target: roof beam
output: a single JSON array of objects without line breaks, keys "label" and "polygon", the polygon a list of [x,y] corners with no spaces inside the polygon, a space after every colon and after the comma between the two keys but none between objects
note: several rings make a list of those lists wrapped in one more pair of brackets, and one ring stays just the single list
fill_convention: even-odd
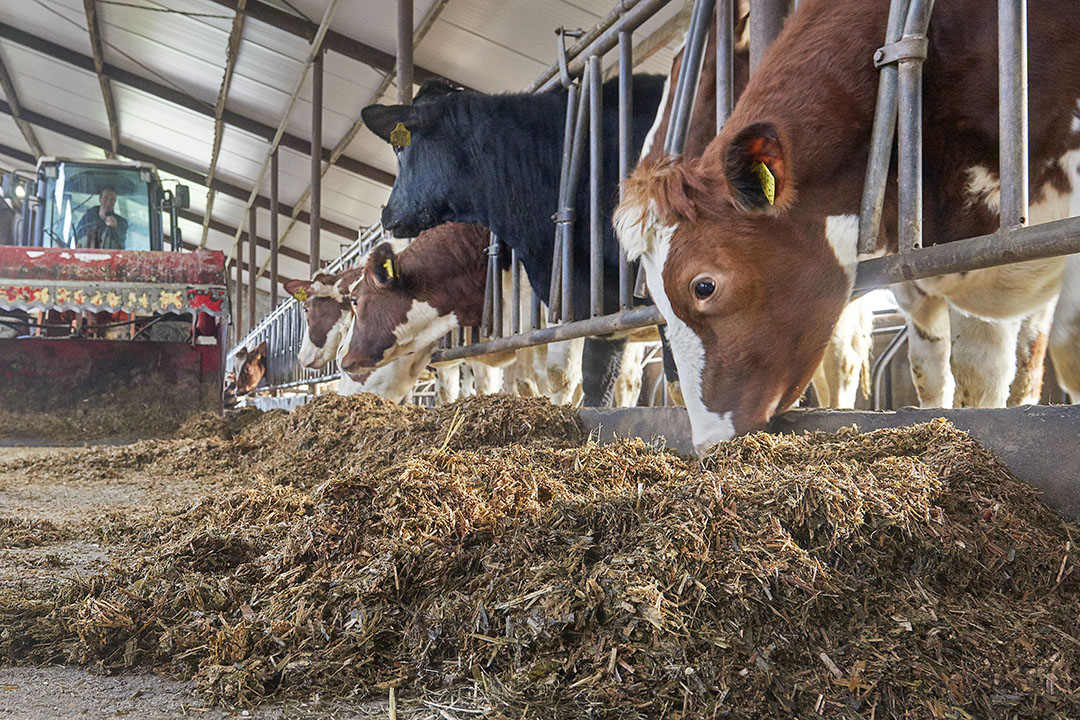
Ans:
[{"label": "roof beam", "polygon": [[[246,0],[238,0],[237,8],[234,16],[226,50],[226,63],[215,107],[214,136],[212,151],[207,176],[208,182],[212,183],[216,170],[224,129],[223,116],[229,87],[234,70],[243,29]],[[206,196],[206,219],[211,218],[215,193],[211,189]],[[207,240],[208,226],[204,221],[202,228],[202,236],[200,240],[200,246],[205,246]]]},{"label": "roof beam", "polygon": [[22,118],[22,108],[17,96],[13,82],[3,60],[0,56],[0,82],[11,110],[11,114],[29,146],[38,157],[45,155],[41,145],[36,136],[30,124]]},{"label": "roof beam", "polygon": [[104,63],[100,29],[96,9],[96,0],[84,0],[84,5],[94,65],[101,89],[109,125],[111,148],[108,152],[109,158],[115,158],[120,144],[119,122],[110,80],[103,72]]},{"label": "roof beam", "polygon": [[[163,84],[104,62],[101,70],[110,79],[184,108],[211,117],[216,116],[214,106]],[[94,59],[4,23],[0,22],[0,37],[46,55],[52,58],[91,72],[96,72]],[[335,160],[332,149],[323,147],[322,154],[324,161],[333,161],[338,167],[388,187],[392,186],[395,178],[393,174],[352,157],[340,154]],[[268,141],[274,137],[277,129],[257,120],[226,109],[221,115],[225,123]],[[285,132],[280,139],[280,145],[303,155],[311,156],[311,141]]]},{"label": "roof beam", "polygon": [[[251,191],[218,179],[209,184],[204,174],[121,143],[118,154],[131,159],[151,163],[159,169],[193,183],[241,200],[248,200]],[[110,146],[110,140],[32,111],[24,110],[23,115],[27,121],[37,126],[75,140],[105,149]],[[321,217],[320,226],[323,231],[354,241],[358,235],[358,230]],[[255,202],[260,209],[269,209],[269,198],[258,194]],[[8,103],[0,101],[0,112],[12,116],[12,111]],[[290,215],[294,209],[290,206],[279,203],[280,212]],[[298,216],[301,222],[310,223],[310,214],[302,211]]]},{"label": "roof beam", "polygon": [[[394,72],[396,64],[395,56],[330,29],[325,35],[322,45],[324,49],[343,55],[384,73]],[[319,25],[306,19],[286,12],[259,0],[247,0],[248,16],[311,42],[315,36]],[[444,75],[419,66],[414,66],[414,79],[420,83],[433,78],[443,78],[459,84]],[[239,0],[213,0],[217,4],[234,9]]]},{"label": "roof beam", "polygon": [[36,165],[36,157],[31,154],[15,148],[6,145],[0,144],[0,155],[4,155],[28,164],[32,166]]}]

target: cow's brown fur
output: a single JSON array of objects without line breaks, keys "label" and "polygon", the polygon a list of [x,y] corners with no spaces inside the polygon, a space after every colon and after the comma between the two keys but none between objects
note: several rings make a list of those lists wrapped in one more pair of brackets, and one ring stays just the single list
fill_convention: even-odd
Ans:
[{"label": "cow's brown fur", "polygon": [[[721,134],[711,142],[701,158],[672,165],[646,164],[627,182],[625,206],[675,228],[662,278],[673,310],[705,344],[706,358],[702,385],[705,405],[713,411],[734,411],[736,431],[749,431],[795,400],[811,376],[848,293],[848,280],[825,238],[826,217],[858,213],[879,74],[871,59],[882,42],[889,3],[881,0],[804,0],[765,56]],[[968,172],[976,165],[997,173],[997,52],[996,5],[982,0],[938,0],[930,28],[930,49],[925,71],[925,244],[931,245],[995,231],[998,219],[967,194]],[[1079,140],[1069,132],[1080,89],[1080,55],[1075,28],[1080,27],[1080,5],[1073,0],[1033,0],[1029,1],[1030,62],[1029,70],[1032,203],[1038,201],[1044,183],[1058,179],[1052,164]],[[748,163],[738,161],[738,153],[769,163],[777,177],[776,205],[754,206],[738,193]],[[690,292],[690,281],[703,272],[718,276],[722,289],[703,305]],[[771,146],[755,158],[753,139],[775,135],[779,156]],[[895,199],[890,192],[886,217],[895,219]],[[753,125],[767,130],[748,137],[740,135]],[[891,237],[895,222],[888,223],[885,235]]]}]

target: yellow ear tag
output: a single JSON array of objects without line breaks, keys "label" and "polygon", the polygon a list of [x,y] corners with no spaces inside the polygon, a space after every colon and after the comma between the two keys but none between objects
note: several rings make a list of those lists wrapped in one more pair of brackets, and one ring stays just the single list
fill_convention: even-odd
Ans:
[{"label": "yellow ear tag", "polygon": [[384,263],[383,266],[389,278],[394,278],[395,274],[394,263],[392,258],[387,258]]},{"label": "yellow ear tag", "polygon": [[398,122],[390,134],[390,144],[397,147],[402,147],[410,145],[411,141],[411,132],[404,126],[403,122]]},{"label": "yellow ear tag", "polygon": [[760,162],[752,166],[752,171],[756,174],[761,183],[762,190],[766,197],[770,205],[773,205],[775,200],[775,179],[769,168],[764,163]]},{"label": "yellow ear tag", "polygon": [[305,302],[308,296],[306,289],[300,288],[292,295],[296,300],[300,302]]}]

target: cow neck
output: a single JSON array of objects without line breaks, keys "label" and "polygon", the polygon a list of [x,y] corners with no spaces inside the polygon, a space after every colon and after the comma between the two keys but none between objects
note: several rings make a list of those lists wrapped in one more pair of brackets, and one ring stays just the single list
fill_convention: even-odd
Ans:
[{"label": "cow neck", "polygon": [[[756,122],[770,122],[778,127],[793,185],[797,192],[844,179],[844,188],[860,186],[846,182],[848,175],[861,179],[865,168],[879,75],[872,62],[873,53],[883,42],[889,2],[837,2],[833,0],[805,0],[789,19],[747,85],[721,135],[710,146],[705,156],[713,158],[709,165],[722,172],[723,159],[719,156],[738,132]],[[837,199],[847,212],[858,212],[858,194]]]},{"label": "cow neck", "polygon": [[456,313],[462,326],[480,325],[486,278],[488,231],[478,226],[450,223],[422,233],[396,257],[402,277],[408,278],[410,292],[416,300],[429,303],[441,315]]},{"label": "cow neck", "polygon": [[551,258],[555,228],[550,216],[557,204],[563,129],[566,101],[566,93],[474,96],[470,102],[491,104],[480,112],[469,113],[477,126],[468,134],[473,145],[469,150],[489,168],[476,192],[479,221],[489,227],[510,247],[517,250],[533,288],[544,301],[548,300],[551,269]]}]

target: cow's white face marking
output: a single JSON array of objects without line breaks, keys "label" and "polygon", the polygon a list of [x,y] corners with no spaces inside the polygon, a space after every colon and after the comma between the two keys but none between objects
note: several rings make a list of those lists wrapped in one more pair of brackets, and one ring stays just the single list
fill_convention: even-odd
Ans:
[{"label": "cow's white face marking", "polygon": [[849,214],[829,216],[826,219],[826,239],[834,255],[848,277],[849,289],[854,282],[856,269],[858,261],[858,233],[859,219],[857,215]]},{"label": "cow's white face marking", "polygon": [[655,211],[655,204],[651,201],[643,223],[639,223],[640,208],[621,205],[615,216],[615,226],[621,242],[630,260],[639,259],[645,269],[651,296],[667,322],[665,330],[678,371],[684,397],[691,424],[694,445],[700,455],[716,443],[734,438],[733,412],[713,412],[706,407],[702,391],[702,376],[705,365],[705,349],[701,340],[688,325],[675,315],[666,293],[662,275],[670,249],[670,243],[677,226],[661,224]]},{"label": "cow's white face marking", "polygon": [[379,365],[380,366],[392,360],[418,351],[426,346],[437,343],[444,335],[460,326],[456,313],[441,315],[430,303],[414,300],[406,316],[405,321],[394,328],[395,344],[385,351]]},{"label": "cow's white face marking", "polygon": [[328,333],[325,343],[322,347],[317,346],[310,338],[310,328],[306,326],[302,346],[298,355],[298,362],[305,368],[321,368],[337,357],[339,348],[347,333],[351,331],[352,314],[343,309]]},{"label": "cow's white face marking", "polygon": [[982,204],[995,215],[1000,215],[1000,203],[1001,189],[1000,178],[983,166],[973,166],[966,171],[968,178],[965,190],[968,195],[968,206],[977,202]]}]

